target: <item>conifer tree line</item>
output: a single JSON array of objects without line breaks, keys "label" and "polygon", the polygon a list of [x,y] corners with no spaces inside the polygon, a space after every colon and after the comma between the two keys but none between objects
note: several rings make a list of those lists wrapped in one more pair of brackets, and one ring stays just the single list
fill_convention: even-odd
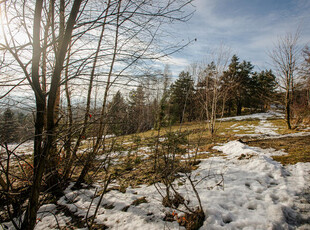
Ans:
[{"label": "conifer tree line", "polygon": [[146,94],[144,86],[141,84],[130,92],[128,98],[119,91],[115,95],[111,101],[110,105],[109,120],[110,125],[108,130],[112,134],[126,134],[145,131],[159,126],[158,122],[161,122],[160,126],[165,126],[178,123],[195,121],[208,119],[205,106],[211,106],[210,101],[214,100],[214,95],[210,93],[216,86],[217,96],[216,116],[220,117],[223,110],[225,116],[236,115],[240,115],[246,111],[266,111],[269,107],[276,93],[276,82],[275,76],[271,70],[265,70],[258,72],[253,71],[254,66],[249,62],[244,61],[240,62],[238,57],[234,54],[227,69],[220,76],[218,84],[215,85],[216,68],[213,61],[203,69],[198,72],[197,76],[193,76],[189,71],[182,71],[174,82],[162,92],[159,98]]},{"label": "conifer tree line", "polygon": [[[161,98],[155,98],[151,95],[146,96],[145,89],[142,83],[131,91],[128,98],[119,91],[115,94],[110,105],[110,121],[109,132],[115,134],[127,134],[144,131],[152,128],[185,122],[208,120],[209,118],[207,112],[211,110],[211,106],[217,107],[215,113],[217,118],[224,116],[241,115],[245,113],[262,112],[266,112],[273,105],[280,109],[284,107],[284,92],[279,89],[277,79],[275,73],[271,70],[254,71],[254,67],[250,61],[240,61],[237,55],[233,55],[227,68],[220,75],[217,80],[216,66],[214,62],[209,63],[206,67],[193,74],[189,71],[182,71],[174,82],[164,89],[164,93],[161,94]],[[304,72],[303,77],[305,81],[296,86],[294,96],[292,103],[295,118],[302,109],[304,115],[309,109],[309,70],[303,68]],[[304,49],[305,66],[309,65],[309,48]],[[212,105],[211,101],[215,101],[216,105]],[[216,96],[214,93],[216,87]]]}]

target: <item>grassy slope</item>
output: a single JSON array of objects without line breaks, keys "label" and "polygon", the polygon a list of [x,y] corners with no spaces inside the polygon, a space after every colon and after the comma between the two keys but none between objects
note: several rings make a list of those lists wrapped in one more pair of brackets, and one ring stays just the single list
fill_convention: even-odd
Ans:
[{"label": "grassy slope", "polygon": [[[155,181],[153,169],[154,159],[150,151],[145,149],[145,147],[153,147],[152,138],[158,137],[158,130],[152,130],[138,134],[123,136],[116,138],[118,149],[113,149],[114,152],[123,151],[126,153],[117,159],[118,164],[112,167],[113,172],[123,179],[118,183],[125,187],[130,186],[136,186],[140,184],[149,184]],[[192,157],[196,159],[204,159],[221,153],[213,149],[213,146],[233,140],[241,139],[234,134],[255,134],[255,127],[261,125],[259,120],[248,120],[239,121],[222,121],[216,135],[212,137],[209,133],[205,122],[197,122],[185,123],[181,126],[177,125],[167,128],[162,128],[159,135],[162,137],[170,131],[177,132],[186,132],[190,134],[187,136],[189,145],[183,147],[187,149],[187,155],[190,151],[206,152]],[[274,159],[284,164],[294,164],[298,162],[310,162],[310,137],[293,137],[261,140],[254,137],[242,137],[242,141],[249,145],[264,148],[273,148],[279,150],[284,150],[289,155],[281,156],[275,156]],[[287,130],[284,121],[280,119],[271,119],[266,121],[277,128],[276,133],[283,134],[298,132],[297,130]],[[98,179],[104,175],[97,171],[97,176],[91,179]],[[182,161],[183,157],[181,153],[175,156]],[[107,139],[111,142],[116,139]]]},{"label": "grassy slope", "polygon": [[[259,120],[244,120],[240,121],[222,121],[216,135],[212,137],[209,133],[205,122],[197,122],[185,123],[181,126],[177,125],[167,128],[163,128],[160,133],[161,136],[170,131],[174,131],[189,132],[189,141],[192,148],[196,148],[199,144],[199,151],[209,151],[214,153],[217,151],[211,150],[213,146],[218,144],[227,142],[231,140],[240,139],[234,134],[254,134],[255,126],[259,126]],[[304,137],[292,137],[272,139],[261,140],[242,138],[248,145],[264,148],[273,148],[279,150],[283,150],[289,154],[285,156],[275,156],[274,159],[284,164],[294,164],[298,162],[310,162],[310,146],[309,135]],[[285,125],[285,121],[281,119],[271,119],[267,121],[277,128],[276,132],[280,134],[287,134],[300,132],[296,130],[288,130]],[[141,138],[141,146],[143,146],[144,141],[158,135],[157,130],[151,130],[137,135]],[[120,138],[119,141],[124,142],[131,142],[133,138],[132,134]],[[211,156],[209,155],[203,155],[199,158]],[[131,145],[130,143],[127,147]]]}]

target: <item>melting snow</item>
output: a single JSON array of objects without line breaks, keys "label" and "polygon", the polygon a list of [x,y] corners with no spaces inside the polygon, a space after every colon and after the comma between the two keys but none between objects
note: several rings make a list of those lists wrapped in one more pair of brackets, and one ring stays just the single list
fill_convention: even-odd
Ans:
[{"label": "melting snow", "polygon": [[[308,189],[310,170],[310,163],[301,163],[284,167],[270,157],[274,155],[284,155],[284,152],[271,149],[264,149],[248,146],[238,141],[232,141],[225,144],[213,147],[217,150],[223,152],[226,156],[208,158],[200,163],[199,168],[193,172],[193,178],[198,184],[196,188],[199,194],[206,215],[206,219],[201,229],[216,230],[225,229],[295,229],[298,224],[298,208],[301,203],[299,196],[304,190]],[[162,198],[154,186],[144,185],[138,188],[127,188],[125,193],[113,190],[105,194],[99,208],[95,223],[104,224],[112,229],[184,229],[175,222],[165,222],[163,218],[167,212],[171,213],[173,209],[162,207]],[[85,218],[89,209],[88,217],[92,215],[99,201],[99,196],[95,196],[95,188],[72,191],[70,186],[65,190],[65,195],[58,200],[57,204],[65,206],[77,216]],[[56,217],[60,226],[64,226],[71,219],[60,212],[56,212],[56,205],[52,204],[42,206],[38,215],[39,221],[35,229],[57,228]],[[182,178],[182,183],[175,182],[176,189],[186,199],[190,201],[189,205],[194,208],[198,204],[189,182]],[[266,120],[269,116],[278,114],[265,113],[267,114],[242,116],[247,119],[255,117],[261,119],[259,126],[255,128],[255,132],[272,135],[276,135],[275,131]],[[133,200],[146,197],[147,202],[136,206],[132,205]],[[214,186],[224,177],[223,187]],[[288,134],[285,136],[308,135],[309,133]],[[302,229],[310,229],[308,224]],[[5,224],[12,228],[10,223]],[[281,137],[286,135],[277,135]],[[99,184],[95,186],[100,188]]]},{"label": "melting snow", "polygon": [[[270,157],[275,151],[251,147],[237,141],[232,141],[220,146],[213,147],[228,155],[225,157],[214,157],[202,161],[198,170],[193,172],[194,179],[200,182],[197,187],[207,217],[201,229],[290,229],[294,227],[294,221],[298,213],[294,208],[298,200],[298,196],[303,190],[309,181],[310,163],[300,163],[286,167],[277,162],[273,161]],[[163,207],[161,203],[162,198],[153,186],[144,185],[139,188],[127,188],[126,194],[113,190],[105,195],[99,209],[95,222],[107,225],[111,229],[185,229],[174,222],[170,223],[162,220],[166,212],[172,213],[172,209]],[[89,217],[93,214],[100,197],[94,197],[95,189],[83,189],[73,192],[70,185],[65,192],[65,196],[59,199],[57,203],[66,206],[78,216],[85,218],[89,207],[92,201],[92,206],[89,212]],[[40,210],[49,209],[36,227],[36,229],[50,228],[55,221],[54,211],[57,206],[42,206]],[[177,186],[177,191],[189,200],[193,208],[198,204],[187,180],[185,184]],[[131,205],[133,201],[144,196],[148,202],[135,206]],[[63,225],[65,221],[71,220],[59,214],[55,216],[60,219],[59,223]],[[214,186],[222,175],[224,179],[224,187]],[[239,160],[242,154],[252,157]]]},{"label": "melting snow", "polygon": [[227,121],[234,120],[238,121],[252,119],[265,119],[277,117],[280,118],[284,118],[284,115],[281,113],[274,111],[269,111],[265,113],[258,113],[249,115],[237,116],[233,117],[229,117],[218,119],[222,121]]}]

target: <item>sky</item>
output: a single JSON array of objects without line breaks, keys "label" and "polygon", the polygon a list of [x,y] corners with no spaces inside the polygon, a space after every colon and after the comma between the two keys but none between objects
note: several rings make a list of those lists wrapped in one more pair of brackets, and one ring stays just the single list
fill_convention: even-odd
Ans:
[{"label": "sky", "polygon": [[271,61],[268,55],[268,51],[272,50],[279,37],[283,36],[287,33],[295,33],[299,26],[301,31],[300,41],[300,45],[304,45],[310,42],[310,0],[194,0],[193,4],[195,12],[191,19],[185,23],[179,23],[174,25],[175,37],[181,38],[185,41],[190,40],[197,39],[197,41],[192,43],[181,51],[171,57],[168,62],[174,75],[185,69],[187,65],[204,60],[211,51],[216,49],[222,44],[226,47],[230,48],[232,54],[236,54],[241,60],[249,61],[255,65],[255,70],[258,71],[268,68],[272,68]]},{"label": "sky", "polygon": [[268,51],[271,51],[280,36],[284,35],[288,32],[294,33],[299,26],[301,30],[300,45],[310,44],[310,0],[193,0],[193,6],[188,8],[186,12],[191,12],[195,11],[191,19],[184,23],[176,23],[168,26],[169,34],[172,36],[171,43],[186,42],[196,40],[180,51],[174,54],[168,59],[154,65],[155,69],[164,70],[164,64],[168,64],[175,80],[181,71],[186,70],[190,64],[203,61],[208,63],[212,61],[207,58],[211,52],[216,52],[221,44],[231,49],[231,56],[235,54],[242,60],[250,61],[255,66],[254,70],[259,71],[272,68],[272,63],[268,55]]}]

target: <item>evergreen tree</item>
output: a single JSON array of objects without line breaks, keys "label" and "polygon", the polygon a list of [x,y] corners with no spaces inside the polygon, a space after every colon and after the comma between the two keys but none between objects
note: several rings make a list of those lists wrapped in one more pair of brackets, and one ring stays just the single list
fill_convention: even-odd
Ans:
[{"label": "evergreen tree", "polygon": [[250,98],[252,91],[251,83],[252,85],[251,77],[254,66],[249,62],[244,61],[241,63],[239,62],[239,58],[235,55],[233,55],[232,59],[227,71],[224,72],[223,79],[223,87],[225,87],[228,92],[228,95],[232,95],[228,98],[227,102],[229,115],[234,104],[236,105],[236,115],[241,115],[242,107],[250,104]]},{"label": "evergreen tree", "polygon": [[129,93],[129,101],[128,99],[129,107],[129,123],[128,132],[130,133],[134,133],[144,131],[148,128],[145,127],[146,121],[146,113],[145,109],[146,109],[145,101],[146,99],[144,90],[142,85],[138,85],[137,89],[133,90]]},{"label": "evergreen tree", "polygon": [[14,120],[14,114],[9,107],[4,112],[2,117],[1,132],[1,142],[11,143],[15,141],[17,141],[18,136],[17,135],[17,126],[15,121]]},{"label": "evergreen tree", "polygon": [[251,107],[251,101],[255,85],[252,84],[252,76],[253,72],[252,71],[254,67],[250,62],[243,61],[239,66],[239,73],[237,81],[238,82],[238,86],[236,89],[236,97],[237,115],[241,115],[242,109],[244,106],[249,107]]},{"label": "evergreen tree", "polygon": [[169,101],[170,95],[169,84],[171,76],[171,73],[168,65],[166,65],[161,80],[163,84],[162,85],[163,88],[161,98],[157,98],[159,99],[159,104],[157,104],[158,110],[153,112],[156,114],[155,129],[160,129],[160,127],[164,127],[170,124],[171,121],[170,116],[170,110]]},{"label": "evergreen tree", "polygon": [[223,77],[223,86],[227,92],[227,95],[229,95],[226,101],[226,104],[228,108],[228,115],[231,115],[231,112],[233,108],[234,100],[234,96],[232,95],[236,95],[235,91],[238,86],[238,80],[237,82],[239,71],[240,71],[239,66],[239,58],[235,55],[234,54],[228,67],[228,70],[224,72]]},{"label": "evergreen tree", "polygon": [[158,111],[154,111],[155,114],[156,112],[156,118],[155,129],[160,129],[160,127],[165,127],[170,124],[169,115],[169,95],[168,91],[165,90],[161,99],[158,106]]},{"label": "evergreen tree", "polygon": [[127,106],[123,97],[120,91],[118,91],[114,96],[109,106],[109,132],[110,132],[116,135],[122,135],[127,133],[127,126],[126,128],[127,120]]},{"label": "evergreen tree", "polygon": [[267,108],[272,100],[273,96],[275,92],[276,84],[276,78],[274,74],[273,74],[271,70],[264,70],[259,73],[254,73],[252,79],[252,92],[253,90],[252,97],[252,107],[259,108],[263,111]]},{"label": "evergreen tree", "polygon": [[206,90],[209,89],[209,90],[213,88],[214,84],[213,84],[215,73],[216,75],[216,67],[214,63],[215,62],[210,62],[212,63],[208,64],[206,68],[203,72],[203,76],[200,77],[197,83],[197,90],[200,89]]},{"label": "evergreen tree", "polygon": [[188,72],[186,72],[182,71],[179,75],[179,79],[174,83],[172,84],[171,89],[171,99],[170,97],[171,110],[172,120],[174,121],[178,120],[181,123],[185,117],[188,121],[191,121],[194,117],[194,83],[192,78]]}]

